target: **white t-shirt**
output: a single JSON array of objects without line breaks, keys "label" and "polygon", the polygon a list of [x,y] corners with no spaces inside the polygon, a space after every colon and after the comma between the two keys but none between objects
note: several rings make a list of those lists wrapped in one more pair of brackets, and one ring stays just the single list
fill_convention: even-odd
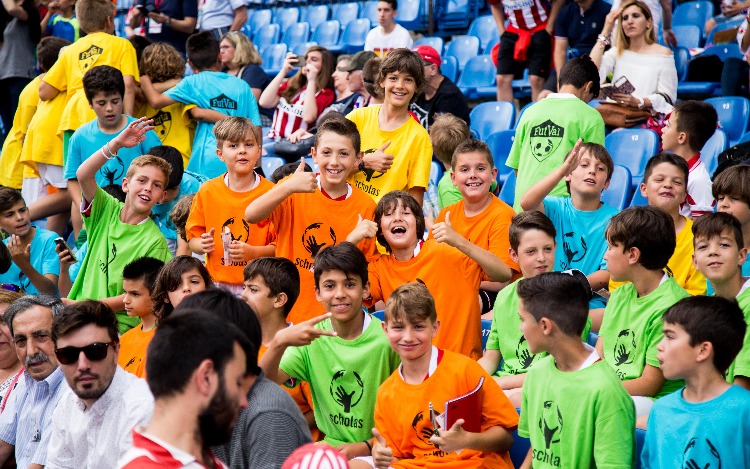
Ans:
[{"label": "white t-shirt", "polygon": [[234,20],[234,10],[247,4],[242,0],[199,0],[199,11],[197,28],[201,31],[208,31],[219,28],[229,28],[232,24]]},{"label": "white t-shirt", "polygon": [[367,36],[363,50],[375,52],[378,56],[382,57],[392,50],[398,48],[411,48],[413,45],[413,40],[408,30],[396,23],[395,29],[391,33],[387,34],[383,30],[382,26],[378,26],[370,31]]}]

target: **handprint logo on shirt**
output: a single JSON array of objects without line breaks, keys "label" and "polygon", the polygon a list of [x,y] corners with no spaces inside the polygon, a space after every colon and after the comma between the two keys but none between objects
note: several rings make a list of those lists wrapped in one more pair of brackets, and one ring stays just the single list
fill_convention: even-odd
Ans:
[{"label": "handprint logo on shirt", "polygon": [[336,244],[337,238],[336,234],[332,227],[326,228],[323,223],[317,222],[309,225],[304,231],[302,237],[302,243],[305,249],[310,253],[310,257],[314,259],[315,257],[322,248],[332,246]]},{"label": "handprint logo on shirt", "polygon": [[700,438],[694,437],[689,440],[683,453],[683,461],[681,469],[722,469],[721,455],[715,445],[707,438]]},{"label": "handprint logo on shirt", "polygon": [[636,347],[636,337],[634,332],[629,329],[623,329],[618,335],[614,349],[614,358],[616,366],[631,364],[634,362]]},{"label": "handprint logo on shirt", "polygon": [[125,174],[125,167],[123,161],[119,157],[115,157],[114,159],[107,162],[98,172],[107,182],[105,185],[114,185],[112,184],[120,185]]},{"label": "handprint logo on shirt", "polygon": [[563,419],[559,407],[552,401],[544,401],[542,416],[539,421],[539,427],[544,436],[545,440],[546,449],[549,450],[552,443],[556,443],[560,442],[560,435],[563,425]]},{"label": "handprint logo on shirt", "polygon": [[565,259],[561,261],[561,270],[567,270],[572,268],[573,264],[582,260],[585,256],[587,252],[587,245],[585,239],[573,232],[563,233],[563,250],[565,255]]},{"label": "handprint logo on shirt", "polygon": [[[434,446],[434,445],[430,440],[434,433],[432,423],[429,418],[424,418],[430,414],[423,411],[419,411],[412,420],[412,427],[418,438],[423,442],[429,445]],[[435,415],[439,417],[440,412],[435,411]]]},{"label": "handprint logo on shirt", "polygon": [[339,370],[334,374],[329,387],[329,392],[334,401],[340,405],[343,409],[344,413],[350,413],[351,409],[357,405],[362,399],[364,392],[364,382],[356,371],[348,372],[344,370]]}]

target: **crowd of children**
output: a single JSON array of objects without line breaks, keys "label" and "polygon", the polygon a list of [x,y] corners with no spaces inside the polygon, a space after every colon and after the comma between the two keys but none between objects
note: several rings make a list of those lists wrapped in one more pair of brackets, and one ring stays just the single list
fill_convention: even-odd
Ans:
[{"label": "crowd of children", "polygon": [[[188,295],[221,288],[244,300],[257,317],[258,376],[283,386],[299,408],[289,421],[306,425],[291,442],[324,441],[339,450],[353,468],[510,468],[514,430],[531,445],[521,468],[632,468],[639,457],[645,467],[750,467],[750,261],[750,166],[730,166],[711,181],[699,153],[718,121],[711,105],[691,101],[678,104],[662,132],[663,150],[648,161],[639,189],[648,204],[619,211],[600,202],[613,174],[614,162],[603,145],[603,119],[585,103],[599,94],[599,71],[587,56],[567,61],[559,74],[559,89],[522,115],[508,163],[518,174],[514,208],[496,198],[498,169],[488,145],[471,137],[465,123],[450,115],[437,116],[428,133],[408,111],[424,84],[424,61],[413,51],[397,48],[380,59],[375,81],[383,104],[356,108],[345,116],[330,109],[314,131],[313,173],[303,158],[264,176],[258,171],[265,147],[256,95],[245,81],[219,69],[219,42],[209,30],[192,35],[185,45],[192,74],[183,78],[185,63],[175,47],[156,42],[137,54],[130,42],[112,36],[114,7],[109,0],[78,0],[74,19],[70,0],[57,0],[43,26],[73,41],[43,40],[38,52],[44,75],[27,87],[3,155],[0,220],[12,266],[0,276],[1,288],[66,297],[68,303],[94,298],[115,311],[120,334],[118,364],[128,372],[146,378],[149,344],[160,325]],[[330,102],[331,52],[314,46],[296,76],[285,79],[300,58],[292,55],[258,101],[276,106],[272,137],[310,127]],[[434,219],[423,211],[433,152],[447,172],[438,185],[440,212]],[[296,448],[280,444],[254,450],[284,458]],[[635,452],[635,426],[647,429],[643,454]],[[225,463],[238,467],[267,459],[246,454]],[[483,345],[482,315],[493,322]],[[234,437],[225,458],[241,455]],[[74,234],[61,238],[70,218]],[[234,432],[249,432],[249,423]]]}]

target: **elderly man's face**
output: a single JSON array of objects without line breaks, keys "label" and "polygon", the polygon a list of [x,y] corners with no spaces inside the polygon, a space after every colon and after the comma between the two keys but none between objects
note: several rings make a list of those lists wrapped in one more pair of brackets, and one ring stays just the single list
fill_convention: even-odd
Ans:
[{"label": "elderly man's face", "polygon": [[14,335],[13,339],[18,357],[32,378],[38,381],[44,380],[56,369],[58,365],[54,352],[54,343],[51,336],[52,324],[52,309],[42,306],[36,305],[15,315],[12,326]]}]

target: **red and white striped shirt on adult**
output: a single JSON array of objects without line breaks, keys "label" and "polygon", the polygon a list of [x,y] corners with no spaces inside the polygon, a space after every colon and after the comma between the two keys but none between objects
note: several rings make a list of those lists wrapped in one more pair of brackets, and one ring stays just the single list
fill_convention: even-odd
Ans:
[{"label": "red and white striped shirt on adult", "polygon": [[[288,82],[284,82],[280,87],[278,91],[280,98],[275,111],[274,115],[272,128],[268,136],[273,138],[278,137],[287,137],[292,133],[300,128],[304,129],[308,129],[308,124],[302,117],[306,88],[304,88],[289,102],[281,95],[287,88]],[[335,93],[330,89],[326,88],[317,92],[315,96],[318,117],[322,113],[324,109],[331,105],[335,99]]]},{"label": "red and white striped shirt on adult", "polygon": [[530,31],[546,23],[551,6],[550,1],[540,0],[489,0],[488,3],[495,6],[502,5],[504,9],[505,14],[509,21],[511,26],[517,29]]},{"label": "red and white striped shirt on adult", "polygon": [[[197,460],[191,455],[158,439],[153,436],[142,433],[142,429],[133,429],[133,446],[121,459],[118,464],[120,469],[208,469],[206,465]],[[219,469],[228,469],[228,467],[219,460],[209,451],[209,455],[212,459],[212,466]]]}]

